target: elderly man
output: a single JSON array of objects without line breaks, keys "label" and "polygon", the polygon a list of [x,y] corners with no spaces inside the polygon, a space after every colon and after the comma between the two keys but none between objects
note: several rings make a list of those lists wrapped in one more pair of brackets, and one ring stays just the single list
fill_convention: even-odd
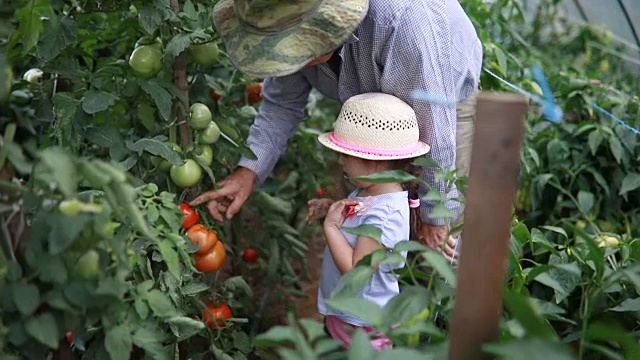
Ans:
[{"label": "elderly man", "polygon": [[[457,0],[222,0],[213,9],[214,24],[235,66],[250,77],[264,78],[263,101],[249,134],[248,145],[257,156],[255,160],[243,158],[234,172],[220,183],[221,189],[205,192],[190,203],[195,206],[206,202],[211,215],[221,222],[223,212],[229,220],[235,215],[251,194],[255,186],[266,179],[283,153],[298,124],[302,120],[310,91],[313,87],[326,96],[343,102],[354,95],[369,92],[384,92],[402,99],[414,108],[420,124],[420,139],[431,146],[430,157],[447,171],[457,167],[459,174],[466,175],[468,171],[473,123],[473,95],[478,86],[482,62],[482,45],[470,20]],[[451,259],[456,243],[452,238],[445,239],[448,233],[447,220],[429,217],[434,205],[434,201],[422,201],[423,224],[419,240],[433,247],[446,243],[445,254]],[[439,97],[459,102],[458,107],[417,100],[412,97],[413,90],[422,90]],[[445,184],[434,177],[435,169],[426,167],[424,175],[429,185],[445,195]],[[460,204],[450,200],[446,206],[457,215],[461,213]],[[458,196],[458,190],[454,188],[446,195],[450,199]],[[456,94],[458,83],[462,84],[462,89]]]}]

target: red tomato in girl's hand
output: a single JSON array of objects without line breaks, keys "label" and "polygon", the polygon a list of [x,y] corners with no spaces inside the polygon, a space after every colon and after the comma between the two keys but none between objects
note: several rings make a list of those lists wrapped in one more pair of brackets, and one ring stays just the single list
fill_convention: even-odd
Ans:
[{"label": "red tomato in girl's hand", "polygon": [[257,261],[258,255],[257,251],[252,248],[248,247],[249,248],[244,249],[242,256],[243,261],[247,263],[254,263]]},{"label": "red tomato in girl's hand", "polygon": [[67,331],[69,332],[66,332],[66,339],[70,346],[73,342],[73,333],[71,331]]},{"label": "red tomato in girl's hand", "polygon": [[316,188],[316,190],[315,191],[317,196],[320,197],[324,196],[325,192],[324,189],[320,188]]},{"label": "red tomato in girl's hand", "polygon": [[200,218],[199,213],[188,204],[183,202],[179,206],[179,208],[184,215],[182,224],[182,228],[188,229],[194,225],[198,222]]}]

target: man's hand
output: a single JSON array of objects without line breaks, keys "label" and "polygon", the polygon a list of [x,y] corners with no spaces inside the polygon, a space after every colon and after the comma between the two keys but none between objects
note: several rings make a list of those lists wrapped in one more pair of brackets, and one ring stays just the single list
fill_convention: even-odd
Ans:
[{"label": "man's hand", "polygon": [[257,179],[257,174],[251,170],[241,166],[226,178],[218,183],[222,187],[217,190],[211,190],[200,195],[189,203],[193,207],[207,202],[207,208],[211,216],[216,220],[222,222],[223,218],[222,214],[226,212],[226,219],[231,219],[240,209],[252,193]]},{"label": "man's hand", "polygon": [[457,265],[458,258],[458,254],[455,250],[457,244],[457,240],[449,234],[448,226],[436,226],[427,224],[423,224],[421,228],[418,232],[418,241],[432,249],[438,251],[443,251],[443,255],[451,262],[455,265]]},{"label": "man's hand", "polygon": [[309,224],[326,216],[328,212],[329,208],[334,201],[332,199],[323,198],[319,199],[312,199],[307,202],[308,208],[308,212],[306,216],[306,220],[307,224]]}]

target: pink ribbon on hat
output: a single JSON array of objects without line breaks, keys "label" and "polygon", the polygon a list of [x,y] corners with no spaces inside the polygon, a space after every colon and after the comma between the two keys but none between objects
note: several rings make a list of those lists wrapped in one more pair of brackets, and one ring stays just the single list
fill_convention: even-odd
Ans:
[{"label": "pink ribbon on hat", "polygon": [[419,142],[407,148],[394,150],[390,149],[376,149],[360,146],[349,144],[337,138],[337,137],[333,131],[329,136],[330,141],[336,145],[347,150],[381,156],[403,156],[413,154],[421,150],[423,145]]},{"label": "pink ribbon on hat", "polygon": [[418,208],[420,205],[420,199],[409,199],[409,207],[412,208]]}]

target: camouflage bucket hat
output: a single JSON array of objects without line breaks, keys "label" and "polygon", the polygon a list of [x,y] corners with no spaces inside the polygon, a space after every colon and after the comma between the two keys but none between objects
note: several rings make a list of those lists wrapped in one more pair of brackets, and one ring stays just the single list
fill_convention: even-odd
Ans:
[{"label": "camouflage bucket hat", "polygon": [[227,52],[235,66],[247,75],[258,78],[281,76],[288,75],[299,70],[312,60],[337,48],[346,41],[367,13],[369,0],[222,0],[213,8],[213,20],[217,31],[224,42]]}]

